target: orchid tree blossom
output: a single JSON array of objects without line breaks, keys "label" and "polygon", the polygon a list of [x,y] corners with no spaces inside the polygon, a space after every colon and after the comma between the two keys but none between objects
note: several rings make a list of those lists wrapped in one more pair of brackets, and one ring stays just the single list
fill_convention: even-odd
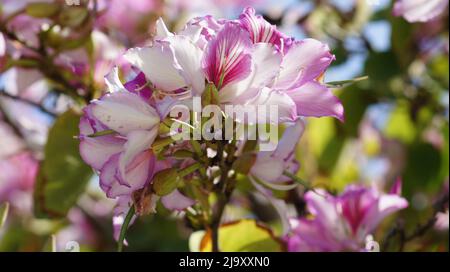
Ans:
[{"label": "orchid tree blossom", "polygon": [[313,218],[295,218],[291,219],[292,234],[287,237],[288,249],[291,251],[363,251],[365,247],[365,243],[367,236],[373,233],[384,218],[408,206],[407,200],[400,196],[400,189],[401,185],[397,183],[391,193],[383,193],[373,188],[356,185],[351,185],[347,187],[343,193],[337,196],[333,196],[323,190],[310,191],[305,194],[307,209]]},{"label": "orchid tree blossom", "polygon": [[[99,99],[94,101],[84,109],[84,114],[80,122],[80,153],[84,161],[99,173],[100,179],[100,186],[109,198],[115,198],[119,201],[115,213],[114,225],[118,226],[118,222],[122,222],[125,216],[123,212],[131,206],[133,193],[143,188],[152,181],[153,175],[161,169],[161,162],[157,162],[151,146],[157,136],[160,122],[163,117],[136,89],[140,82],[140,74],[133,80],[122,85],[117,74],[118,70],[114,69],[106,79],[109,92]],[[174,196],[169,194],[164,202],[170,209],[172,203],[169,199]],[[186,200],[187,206],[177,206],[176,209],[182,209],[193,204]],[[113,132],[99,137],[93,135],[100,134],[105,131]],[[157,202],[153,202],[150,209],[154,209]],[[118,236],[118,228],[115,226],[115,236]]]},{"label": "orchid tree blossom", "polygon": [[32,190],[37,176],[39,163],[34,156],[30,152],[24,151],[13,155],[2,158],[0,158],[0,203],[8,201],[16,208],[26,213],[31,213],[31,206]]},{"label": "orchid tree blossom", "polygon": [[[260,16],[256,15],[254,9],[246,8],[238,21],[239,25],[246,30],[247,35],[233,36],[234,40],[239,38],[241,46],[232,52],[245,59],[250,54],[251,64],[242,61],[241,67],[248,67],[240,73],[240,80],[219,86],[221,102],[235,104],[256,104],[261,103],[261,98],[269,97],[263,101],[269,105],[273,99],[280,107],[280,117],[281,121],[294,120],[299,116],[333,116],[343,121],[343,107],[339,100],[323,85],[317,79],[324,73],[326,69],[334,59],[327,46],[316,40],[308,39],[297,41],[284,35]],[[210,63],[209,67],[218,61],[216,56],[209,51],[206,55],[206,63]],[[215,38],[223,44],[218,48],[225,49],[227,40],[218,34]],[[216,65],[217,74],[221,72],[222,66]],[[229,28],[224,27],[221,31],[230,31]],[[248,49],[249,40],[253,45]]]},{"label": "orchid tree blossom", "polygon": [[[171,178],[161,181],[161,176],[175,174],[182,179],[186,176],[202,179],[205,183],[215,180],[206,169],[219,166],[219,184],[201,189],[218,194],[219,200],[215,210],[205,224],[214,223],[213,231],[218,232],[217,227],[227,201],[223,199],[223,190],[215,189],[221,186],[232,192],[228,181],[235,178],[233,161],[237,159],[235,142],[223,140],[212,143],[216,155],[208,156],[202,150],[209,145],[204,140],[184,142],[180,140],[169,141],[167,148],[161,153],[153,148],[154,142],[165,138],[161,128],[165,126],[167,121],[179,121],[167,117],[171,107],[180,104],[186,105],[196,97],[202,97],[206,89],[215,91],[217,95],[212,103],[219,106],[236,105],[278,106],[279,122],[283,122],[287,127],[277,147],[271,152],[252,150],[255,159],[247,172],[257,187],[281,213],[284,206],[284,200],[274,198],[268,190],[289,190],[298,185],[291,182],[293,176],[286,176],[286,172],[295,173],[299,166],[295,159],[295,147],[305,128],[304,117],[333,116],[343,121],[343,109],[341,103],[319,80],[334,58],[325,44],[313,39],[297,41],[285,35],[255,13],[254,9],[248,7],[237,20],[216,19],[211,16],[194,18],[178,33],[170,32],[162,19],[157,20],[154,40],[147,46],[131,48],[124,55],[136,74],[132,80],[122,85],[117,67],[106,78],[107,93],[100,98],[92,101],[84,110],[84,115],[80,122],[80,152],[84,160],[99,173],[101,187],[108,197],[118,199],[113,222],[116,239],[123,240],[123,228],[134,221],[128,215],[135,208],[138,215],[143,214],[143,210],[154,213],[156,204],[161,198],[161,203],[170,210],[193,212],[188,209],[198,202],[183,194],[183,190],[178,190],[177,179]],[[160,185],[170,187],[170,193],[157,192]],[[284,227],[288,231],[288,221],[282,216]],[[188,155],[180,158],[174,150]],[[213,248],[217,249],[217,239],[215,239]],[[178,171],[174,167],[184,168]],[[235,122],[242,122],[235,117]],[[262,122],[268,124],[272,121]]]},{"label": "orchid tree blossom", "polygon": [[141,70],[160,93],[174,97],[202,95],[206,81],[214,84],[219,91],[220,104],[249,105],[279,105],[280,121],[293,121],[300,116],[331,116],[343,120],[343,107],[339,100],[318,80],[334,59],[328,47],[317,40],[309,39],[298,41],[284,35],[260,16],[256,15],[254,9],[246,8],[238,20],[216,20],[210,16],[192,19],[180,33],[170,33],[161,18],[157,23],[157,31],[154,42],[150,47],[132,48],[124,56],[133,65]]},{"label": "orchid tree blossom", "polygon": [[395,16],[403,16],[407,21],[411,23],[416,22],[425,22],[430,21],[436,18],[444,12],[447,8],[448,4],[448,0],[397,0],[392,11]]}]

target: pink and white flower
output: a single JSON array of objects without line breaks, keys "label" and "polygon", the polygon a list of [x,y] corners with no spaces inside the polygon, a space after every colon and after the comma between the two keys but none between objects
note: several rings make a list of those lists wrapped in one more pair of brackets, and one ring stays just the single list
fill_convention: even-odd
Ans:
[{"label": "pink and white flower", "polygon": [[[100,174],[100,185],[108,197],[118,199],[115,219],[116,231],[123,220],[126,212],[135,199],[133,194],[152,182],[153,174],[167,167],[167,160],[158,161],[150,148],[157,136],[160,122],[167,116],[169,107],[202,94],[208,82],[217,86],[221,107],[229,104],[242,105],[278,105],[280,121],[294,123],[287,130],[277,149],[269,153],[260,153],[252,170],[253,176],[270,183],[288,181],[283,176],[283,170],[296,171],[298,166],[294,159],[294,149],[304,129],[303,116],[333,116],[343,120],[343,108],[339,101],[318,79],[334,59],[327,46],[313,39],[298,41],[284,35],[267,22],[252,9],[248,7],[238,20],[217,20],[210,16],[192,19],[180,33],[171,33],[160,18],[156,23],[157,32],[151,46],[130,48],[123,57],[139,71],[133,80],[125,84],[120,83],[117,68],[105,78],[109,92],[85,108],[85,113],[80,122],[80,151],[82,158]],[[182,210],[195,203],[176,190],[160,199],[166,207],[173,210]],[[276,163],[276,171],[267,172],[267,163]],[[113,134],[91,137],[103,131],[112,131]],[[158,202],[159,196],[150,195],[151,202]]]},{"label": "pink and white flower", "polygon": [[130,49],[125,56],[131,64],[140,69],[159,93],[173,97],[184,98],[202,94],[206,81],[215,84],[219,91],[220,104],[249,105],[279,105],[279,121],[293,121],[300,116],[333,116],[343,121],[343,106],[325,85],[321,84],[318,79],[334,59],[327,45],[312,39],[296,41],[280,32],[261,17],[256,15],[254,9],[246,8],[238,20],[216,20],[210,16],[196,18],[187,23],[186,27],[179,33],[170,33],[161,18],[157,23],[157,31],[154,43],[148,47]]},{"label": "pink and white flower", "polygon": [[399,185],[390,194],[383,193],[373,188],[369,188],[356,185],[349,185],[341,195],[335,196],[329,194],[323,190],[311,191],[305,194],[305,198],[308,210],[313,218],[299,218],[291,219],[292,234],[287,237],[288,251],[360,251],[365,248],[365,241],[367,236],[373,233],[385,217],[408,206],[408,202],[398,194]]},{"label": "pink and white flower", "polygon": [[393,14],[396,16],[402,16],[409,22],[426,22],[432,20],[436,18],[444,12],[447,8],[448,4],[448,0],[398,0],[395,4],[393,10]]},{"label": "pink and white flower", "polygon": [[0,158],[0,203],[9,202],[16,208],[26,213],[30,213],[32,206],[32,192],[37,175],[39,163],[30,152],[21,152],[4,158]]},{"label": "pink and white flower", "polygon": [[[125,217],[124,210],[129,208],[132,204],[132,196],[134,192],[144,188],[147,184],[151,183],[154,174],[161,169],[161,162],[157,162],[151,146],[158,134],[160,120],[164,117],[152,105],[148,98],[151,94],[151,90],[141,87],[141,75],[124,85],[120,82],[117,69],[114,69],[111,74],[107,76],[106,81],[109,92],[99,99],[93,101],[84,110],[84,115],[80,121],[80,153],[84,161],[97,171],[100,177],[100,186],[109,198],[114,198],[118,200],[118,205],[115,210],[114,223],[117,237],[117,223]],[[101,136],[93,136],[104,131],[112,132]],[[193,204],[189,202],[187,206],[177,208],[185,208]],[[171,202],[166,202],[170,208]]]}]

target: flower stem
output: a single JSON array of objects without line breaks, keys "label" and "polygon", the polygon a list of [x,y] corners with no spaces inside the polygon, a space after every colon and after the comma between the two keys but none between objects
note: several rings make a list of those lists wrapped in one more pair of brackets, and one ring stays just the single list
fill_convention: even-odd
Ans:
[{"label": "flower stem", "polygon": [[202,165],[199,163],[197,162],[179,171],[178,174],[181,178],[186,176],[194,172],[199,169]]},{"label": "flower stem", "polygon": [[302,185],[307,189],[311,189],[310,188],[309,184],[300,178],[296,176],[296,175],[285,170],[284,172],[283,170],[283,175],[290,178],[297,183],[301,184]]},{"label": "flower stem", "polygon": [[219,166],[221,170],[221,174],[220,179],[214,189],[218,197],[217,205],[216,206],[216,210],[213,216],[211,224],[211,228],[212,252],[220,252],[219,241],[219,232],[222,216],[234,190],[235,186],[235,180],[232,176],[231,179],[228,174],[232,167],[234,160],[234,148],[228,151],[228,156],[224,158],[223,153],[227,147],[225,142],[222,141],[218,143],[217,153],[218,151]]},{"label": "flower stem", "polygon": [[117,250],[118,252],[122,252],[123,248],[123,245],[125,237],[126,232],[131,221],[135,213],[135,209],[134,206],[131,206],[125,218],[121,228],[119,237],[118,242],[118,246]]}]

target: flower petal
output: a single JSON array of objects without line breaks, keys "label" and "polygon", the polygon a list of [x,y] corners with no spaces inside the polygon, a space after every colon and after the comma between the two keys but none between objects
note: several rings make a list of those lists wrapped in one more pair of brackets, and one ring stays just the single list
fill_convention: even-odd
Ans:
[{"label": "flower petal", "polygon": [[[144,184],[147,180],[148,176],[145,172],[147,166],[142,164],[142,161],[151,158],[146,157],[138,159],[138,155],[142,157],[142,153],[151,149],[151,145],[156,137],[158,132],[158,128],[156,127],[150,131],[142,130],[138,130],[130,132],[127,136],[128,140],[124,146],[124,150],[121,154],[119,159],[118,172],[118,176],[120,183],[126,185],[131,186],[135,186],[139,187],[140,184]],[[133,172],[130,170],[135,168],[137,167],[139,171]]]},{"label": "flower petal", "polygon": [[287,90],[299,87],[305,83],[319,77],[326,69],[334,59],[334,57],[331,53],[327,45],[313,39],[305,39],[295,43],[288,51],[284,57],[281,65],[282,67],[280,74],[275,85],[277,89],[283,89]]},{"label": "flower petal", "polygon": [[274,156],[286,160],[292,156],[295,151],[297,144],[300,140],[305,128],[305,123],[302,119],[298,119],[296,122],[287,127],[284,132],[282,137],[278,143],[277,147],[273,155]]},{"label": "flower petal", "polygon": [[106,95],[93,103],[92,110],[92,115],[106,126],[111,129],[121,134],[125,135],[131,131],[140,130],[151,129],[159,123],[160,120],[157,111],[138,96],[138,95],[126,92],[114,92]]},{"label": "flower petal", "polygon": [[[258,110],[257,116],[258,120],[258,123],[268,123],[292,121],[296,119],[296,107],[294,102],[290,96],[285,93],[276,90],[272,90],[268,88],[263,88],[256,97],[252,100],[246,103],[246,105],[252,105],[265,108],[266,112]],[[275,118],[274,113],[271,109],[272,106],[277,108],[277,112],[278,118]]]},{"label": "flower petal", "polygon": [[361,224],[360,228],[365,230],[365,232],[370,233],[375,230],[376,227],[380,224],[383,219],[389,215],[407,207],[408,207],[408,201],[400,196],[399,195],[385,194],[380,196],[376,204],[372,206],[371,210],[368,210],[364,218],[365,219]]},{"label": "flower petal", "polygon": [[123,195],[131,195],[132,191],[129,186],[121,185],[116,177],[116,175],[120,154],[116,154],[109,159],[104,165],[101,170],[100,179],[100,185],[101,189],[105,192],[107,197],[112,198]]},{"label": "flower petal", "polygon": [[226,85],[219,94],[221,103],[243,104],[250,99],[254,98],[263,87],[268,86],[270,87],[280,71],[280,65],[282,60],[282,56],[271,44],[258,43],[253,46],[251,56],[252,66],[250,75],[243,80]]},{"label": "flower petal", "polygon": [[297,114],[301,116],[312,116],[317,117],[328,116],[332,116],[342,121],[344,120],[344,110],[343,106],[340,101],[329,89],[322,85],[316,82],[311,81],[305,84],[297,89],[286,92],[292,99],[295,103],[297,107]]},{"label": "flower petal", "polygon": [[203,59],[203,68],[206,74],[207,79],[218,87],[222,87],[230,83],[246,78],[251,73],[251,59],[250,55],[251,41],[247,32],[238,25],[230,23],[227,23],[215,38],[210,41],[206,49]]},{"label": "flower petal", "polygon": [[185,196],[178,191],[179,190],[174,190],[173,192],[161,198],[162,203],[167,209],[172,210],[181,211],[195,204],[194,200]]},{"label": "flower petal", "polygon": [[251,174],[258,178],[267,182],[276,182],[282,176],[285,169],[285,165],[283,159],[279,158],[274,158],[263,156],[262,157],[258,157],[251,169]]},{"label": "flower petal", "polygon": [[170,32],[164,22],[162,18],[159,18],[156,22],[156,34],[154,38],[157,40],[160,40],[174,35]]},{"label": "flower petal", "polygon": [[148,101],[151,97],[153,93],[153,91],[149,86],[145,86],[147,85],[147,80],[144,73],[140,72],[133,80],[129,81],[124,84],[125,89],[133,93],[138,93],[144,100]]},{"label": "flower petal", "polygon": [[[81,157],[85,162],[96,170],[100,170],[112,155],[119,153],[123,150],[123,145],[125,142],[124,140],[110,135],[100,137],[92,138],[81,135],[80,138],[80,144],[79,148]],[[80,126],[88,126],[88,121],[86,117],[83,117],[80,122]]]},{"label": "flower petal", "polygon": [[186,86],[185,81],[176,68],[176,63],[173,50],[170,47],[168,42],[159,41],[155,41],[152,47],[134,48],[128,50],[124,57],[133,65],[140,69],[146,76],[156,87],[168,92],[176,90]]},{"label": "flower petal", "polygon": [[165,40],[168,41],[173,50],[180,74],[182,75],[186,83],[192,85],[193,95],[201,95],[205,87],[205,79],[201,65],[201,61],[203,54],[202,50],[196,45],[188,38],[180,35],[169,37]]},{"label": "flower petal", "polygon": [[112,93],[114,92],[123,91],[125,88],[121,81],[120,81],[118,68],[116,65],[105,77],[105,83],[108,89],[108,92]]},{"label": "flower petal", "polygon": [[409,22],[426,22],[436,18],[445,11],[448,4],[448,0],[399,0],[394,4],[393,12],[395,16],[402,16]]},{"label": "flower petal", "polygon": [[268,22],[261,16],[254,13],[256,13],[254,8],[249,7],[243,10],[245,11],[240,15],[239,20],[241,24],[249,33],[253,43],[269,43],[274,45],[281,51],[283,51],[284,47],[288,47],[292,40],[282,33],[276,29],[276,26],[272,25]]}]

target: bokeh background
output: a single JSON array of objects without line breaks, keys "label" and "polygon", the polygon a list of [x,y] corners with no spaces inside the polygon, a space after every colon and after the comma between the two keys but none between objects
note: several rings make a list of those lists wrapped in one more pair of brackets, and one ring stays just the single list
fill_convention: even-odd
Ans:
[{"label": "bokeh background", "polygon": [[[98,185],[98,178],[79,159],[77,147],[77,120],[68,109],[77,102],[86,103],[104,90],[103,76],[115,65],[126,48],[145,44],[150,40],[155,20],[162,16],[171,30],[179,30],[189,18],[209,14],[219,17],[236,18],[245,6],[251,6],[282,31],[298,39],[313,37],[329,44],[336,59],[325,75],[325,82],[345,80],[368,75],[369,79],[334,89],[345,106],[345,123],[330,118],[309,119],[306,131],[296,151],[301,164],[299,176],[312,184],[338,193],[348,184],[357,182],[378,187],[386,191],[398,177],[403,180],[403,195],[411,204],[406,210],[384,222],[375,237],[385,245],[384,250],[398,250],[398,241],[390,238],[396,231],[412,230],[434,218],[438,221],[422,235],[401,247],[404,251],[448,251],[448,203],[443,212],[435,212],[442,194],[448,193],[449,159],[449,65],[448,9],[433,21],[422,23],[409,23],[404,18],[392,16],[393,1],[387,0],[149,0],[99,0],[55,18],[47,18],[48,9],[26,8],[31,2],[47,2],[67,5],[63,1],[0,0],[0,92],[0,204],[9,202],[9,213],[0,232],[0,251],[49,251],[54,243],[58,251],[65,251],[69,241],[77,241],[83,251],[115,251],[116,244],[112,237],[111,214],[114,203],[105,198]],[[188,251],[190,228],[187,222],[160,208],[157,214],[139,219],[129,231],[127,240],[131,251]],[[256,197],[242,198],[237,193],[226,213],[227,218],[256,217],[276,227],[275,218],[262,200]],[[38,54],[23,44],[39,50],[44,46],[52,47],[52,53],[44,58],[34,58]],[[301,209],[303,202],[297,192],[284,196]]]}]

